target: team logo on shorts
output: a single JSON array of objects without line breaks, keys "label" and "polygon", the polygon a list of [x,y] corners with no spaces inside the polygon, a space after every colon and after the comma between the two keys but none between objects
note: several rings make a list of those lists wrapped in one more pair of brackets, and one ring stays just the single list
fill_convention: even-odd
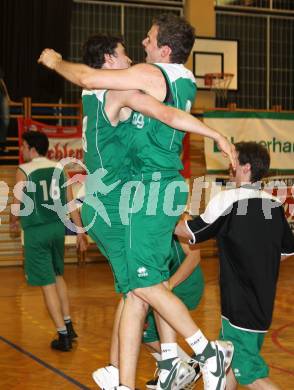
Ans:
[{"label": "team logo on shorts", "polygon": [[139,278],[146,277],[148,276],[148,272],[146,268],[144,267],[139,267],[137,270],[137,274]]},{"label": "team logo on shorts", "polygon": [[238,368],[235,368],[234,370],[234,374],[236,377],[240,377],[241,375],[241,374]]}]

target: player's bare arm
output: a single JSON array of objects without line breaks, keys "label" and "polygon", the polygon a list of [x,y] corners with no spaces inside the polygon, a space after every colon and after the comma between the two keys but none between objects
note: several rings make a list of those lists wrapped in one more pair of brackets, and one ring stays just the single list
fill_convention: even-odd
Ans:
[{"label": "player's bare arm", "polygon": [[22,170],[18,168],[16,172],[16,177],[14,189],[13,191],[14,193],[13,201],[11,205],[10,216],[10,230],[11,234],[16,234],[18,233],[20,229],[19,222],[19,216],[20,206],[22,199],[23,189],[24,189],[27,178],[25,174]]},{"label": "player's bare arm", "polygon": [[188,229],[185,222],[186,221],[180,220],[176,226],[175,229],[174,234],[175,234],[180,237],[188,239],[192,239],[194,238]]},{"label": "player's bare arm", "polygon": [[154,66],[149,64],[139,64],[127,69],[118,70],[98,69],[94,69],[82,64],[68,62],[63,60],[61,55],[52,49],[44,49],[38,60],[39,63],[53,70],[69,81],[86,89],[103,89],[126,90],[134,89],[141,90],[154,96],[160,100],[164,99],[166,92],[166,86],[164,78],[160,70]]},{"label": "player's bare arm", "polygon": [[191,247],[187,242],[182,239],[179,239],[181,245],[186,256],[184,260],[178,269],[175,273],[169,280],[169,285],[170,289],[173,289],[189,277],[193,272],[197,266],[200,262],[201,258],[200,257],[200,251],[199,249],[195,247]]},{"label": "player's bare arm", "polygon": [[67,186],[67,198],[70,215],[71,218],[73,222],[77,228],[77,249],[82,252],[86,251],[88,246],[88,241],[87,236],[84,231],[79,211],[76,206],[73,194],[72,188],[71,186]]},{"label": "player's bare arm", "polygon": [[124,106],[122,102],[125,100],[124,95],[128,95],[134,91],[124,91],[108,90],[105,96],[105,104],[104,109],[111,124],[115,126],[121,121],[126,121],[130,116],[132,112],[131,108]]},{"label": "player's bare arm", "polygon": [[209,127],[199,120],[191,115],[181,110],[167,106],[161,103],[153,97],[138,91],[129,91],[129,93],[121,95],[121,105],[130,107],[134,110],[161,121],[169,126],[178,130],[185,131],[201,135],[213,139],[218,145],[219,149],[223,152],[225,156],[229,158],[233,168],[235,168],[237,159],[235,148],[228,139],[215,130]]}]

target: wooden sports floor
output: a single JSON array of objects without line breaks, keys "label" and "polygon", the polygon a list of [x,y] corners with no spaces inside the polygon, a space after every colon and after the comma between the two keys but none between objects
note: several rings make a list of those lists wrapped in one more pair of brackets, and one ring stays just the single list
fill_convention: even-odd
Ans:
[{"label": "wooden sports floor", "polygon": [[[40,289],[26,286],[21,267],[0,268],[0,303],[1,307],[0,336],[0,389],[7,390],[17,389],[21,390],[46,389],[96,389],[97,387],[91,378],[91,371],[108,363],[108,348],[113,316],[118,298],[113,291],[112,276],[106,263],[79,265],[67,265],[65,274],[68,284],[72,308],[72,314],[79,337],[78,341],[72,352],[67,353],[50,350],[49,344],[54,335],[55,331],[44,307]],[[294,388],[294,259],[293,257],[282,263],[273,323],[264,345],[263,354],[270,366],[272,378],[284,389],[290,390]],[[220,321],[219,312],[218,281],[217,273],[218,268],[217,259],[202,260],[206,283],[205,294],[198,309],[192,313],[200,326],[211,339],[217,338]],[[153,376],[155,366],[152,359],[144,349],[142,349],[137,376],[137,388],[144,389],[145,382]],[[201,381],[196,385],[196,389],[203,389]]]}]

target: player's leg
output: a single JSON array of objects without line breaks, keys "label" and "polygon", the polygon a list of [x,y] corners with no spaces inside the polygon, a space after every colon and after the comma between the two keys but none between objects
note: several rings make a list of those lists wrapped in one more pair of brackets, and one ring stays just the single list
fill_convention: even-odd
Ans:
[{"label": "player's leg", "polygon": [[55,283],[47,285],[41,287],[45,303],[48,311],[53,321],[57,328],[61,328],[65,326],[58,295],[56,285]]},{"label": "player's leg", "polygon": [[57,329],[58,339],[53,340],[51,344],[52,348],[65,351],[69,350],[71,347],[70,337],[65,324],[64,318],[62,314],[62,311],[57,290],[56,283],[42,286],[42,290],[45,303],[48,311]]},{"label": "player's leg", "polygon": [[[270,380],[270,378],[261,378],[263,379],[258,379],[254,381],[254,382],[244,387],[254,390],[280,390],[281,388],[279,387]],[[238,386],[238,382],[237,382],[232,370],[231,368],[227,374],[227,381],[226,390],[237,390]]]},{"label": "player's leg", "polygon": [[67,351],[71,349],[71,338],[70,338],[65,324],[57,291],[56,285],[55,283],[50,285],[42,286],[42,290],[44,299],[48,312],[52,319],[55,325],[57,330],[58,338],[52,341],[51,346],[54,349],[62,350],[63,351]]},{"label": "player's leg", "polygon": [[[157,362],[161,360],[161,345],[158,337],[158,340],[149,342],[144,342],[144,344],[147,349]],[[185,352],[187,351],[183,350],[177,343],[178,354],[178,358],[179,357],[184,360],[188,360],[190,359],[190,355]],[[175,333],[177,336],[176,332]]]},{"label": "player's leg", "polygon": [[[111,365],[106,367],[100,368],[93,373],[94,380],[101,387],[108,390],[118,385],[118,364],[117,360],[118,350],[118,333],[116,329],[119,322],[121,307],[123,303],[123,300],[121,300],[117,310],[114,322],[112,337],[110,361]],[[191,311],[199,304],[203,291],[203,286],[204,282],[202,273],[200,268],[196,269],[190,277],[175,289],[178,296]],[[161,346],[159,340],[159,335],[157,331],[154,319],[154,316],[151,311],[146,318],[143,340],[144,344],[150,351],[152,355],[157,361],[161,361]],[[187,353],[178,346],[177,347],[177,354],[174,356],[178,356],[183,360],[187,361],[194,368],[194,382],[199,378],[199,366]],[[168,331],[173,333],[167,338],[166,334],[164,338],[165,341],[176,343],[176,333],[169,327]],[[151,388],[155,388],[157,383],[157,377],[148,382],[147,387]]]},{"label": "player's leg", "polygon": [[[52,262],[54,270],[55,276],[55,283],[56,291],[58,296],[60,307],[67,333],[70,339],[73,340],[78,337],[73,327],[70,314],[70,309],[67,286],[63,277],[64,271],[64,233],[65,231],[63,223],[59,221],[54,223],[50,224],[52,233],[51,238],[51,250]],[[51,345],[54,348],[59,347],[60,341],[60,330],[58,331],[59,339],[54,341]],[[62,333],[65,333],[63,327]]]},{"label": "player's leg", "polygon": [[238,384],[233,373],[232,368],[230,368],[227,374],[226,386],[226,390],[237,390],[238,386]]},{"label": "player's leg", "polygon": [[[185,387],[194,380],[196,371],[195,371],[194,366],[189,364],[191,360],[190,356],[177,345],[177,334],[172,328],[168,327],[167,331],[168,333],[163,336],[163,340],[169,343],[159,343],[159,335],[155,321],[153,311],[150,311],[146,319],[145,327],[143,335],[143,340],[144,344],[157,362],[157,368],[153,379],[149,380],[146,384],[146,388],[153,389],[160,388],[160,381],[165,382],[166,377],[170,372],[164,368],[177,357],[181,360],[177,360],[177,374],[173,381],[173,388],[177,388],[180,389]],[[166,330],[162,329],[163,333]]]},{"label": "player's leg", "polygon": [[[128,241],[126,246],[128,253],[126,257],[130,276],[130,285],[136,295],[146,301],[174,328],[178,331],[185,337],[197,334],[192,341],[194,345],[196,339],[198,344],[205,348],[208,344],[208,340],[206,340],[192,320],[185,306],[169,291],[161,283],[169,278],[169,260],[173,228],[178,218],[171,211],[169,215],[166,211],[166,189],[171,181],[171,178],[161,180],[160,190],[157,194],[157,199],[148,200],[155,194],[150,195],[147,200],[145,196],[144,207],[130,218],[130,223],[126,231]],[[168,200],[170,204],[175,206],[186,204],[186,195],[179,190],[176,195],[176,199]],[[147,214],[148,204],[156,204],[157,208],[156,212]],[[145,195],[151,188],[151,182],[141,182],[145,187]],[[172,375],[176,374],[177,367],[173,365],[169,362]],[[181,181],[181,178],[176,177],[173,179]],[[139,190],[135,193],[139,195]]]},{"label": "player's leg", "polygon": [[119,338],[120,342],[119,347],[120,359],[119,363],[120,371],[120,383],[125,386],[129,387],[131,389],[135,389],[135,383],[137,363],[140,349],[143,329],[148,308],[148,304],[139,298],[131,292],[127,294],[124,305],[121,318],[119,332]]},{"label": "player's leg", "polygon": [[67,286],[63,277],[64,276],[58,275],[56,277],[56,286],[57,292],[60,302],[61,306],[62,314],[67,317],[70,316],[70,311],[68,293]]},{"label": "player's leg", "polygon": [[[136,289],[133,292],[145,300],[181,335],[185,338],[187,342],[193,350],[195,354],[195,359],[200,365],[202,371],[205,389],[213,389],[218,385],[220,390],[225,388],[225,373],[230,364],[234,348],[232,343],[220,341],[210,342],[208,340],[194,322],[190,315],[188,310],[183,303],[162,284],[159,284],[154,286]],[[212,375],[212,372],[216,372],[218,376]]]},{"label": "player's leg", "polygon": [[[171,209],[171,205],[174,209],[179,205],[186,205],[186,195],[179,188],[176,194],[172,194],[173,199],[169,199],[170,207],[166,207],[167,191],[171,182],[171,178],[161,181],[157,199],[147,203],[157,204],[157,210],[164,211],[146,215],[147,206],[132,216],[128,231],[129,235],[128,255],[126,257],[128,264],[130,286],[134,293],[149,304],[181,335],[186,338],[188,343],[196,354],[195,359],[201,364],[205,383],[205,389],[211,389],[217,382],[220,390],[225,388],[225,370],[230,363],[233,347],[230,343],[218,342],[209,342],[202,333],[192,319],[184,304],[162,284],[169,277],[168,263],[167,259],[170,253],[171,241],[174,226],[178,218]],[[171,362],[169,370],[176,375],[177,367]],[[181,177],[175,177],[172,181],[182,181]],[[212,375],[210,371],[217,371],[217,377]]]},{"label": "player's leg", "polygon": [[119,329],[120,321],[124,305],[125,300],[122,298],[119,303],[115,314],[112,333],[111,339],[110,354],[110,362],[113,366],[118,367],[119,365]]},{"label": "player's leg", "polygon": [[195,372],[193,368],[188,365],[187,362],[180,358],[178,352],[177,335],[174,329],[160,316],[154,311],[155,320],[157,329],[158,329],[160,340],[161,360],[157,363],[159,371],[159,379],[157,385],[157,389],[160,389],[166,385],[164,385],[171,374],[172,369],[176,370],[176,374],[173,383],[173,387],[179,389],[183,388],[192,382],[195,376]]},{"label": "player's leg", "polygon": [[110,350],[110,365],[100,368],[93,372],[92,376],[94,380],[99,386],[101,388],[105,390],[109,390],[113,389],[119,385],[119,328],[120,320],[122,312],[124,305],[124,299],[122,298],[119,303],[115,314],[112,332]]},{"label": "player's leg", "polygon": [[[64,321],[56,286],[56,276],[52,254],[52,243],[54,240],[54,234],[55,230],[60,228],[59,223],[55,223],[45,226],[38,226],[37,230],[33,228],[26,229],[24,237],[25,261],[25,271],[28,283],[34,286],[41,286],[45,304],[49,314],[53,321],[57,329],[58,339],[52,341],[51,346],[52,348],[64,351],[69,351],[71,348],[71,341],[68,335]],[[63,228],[63,236],[64,234],[64,227],[61,222],[60,224]]]},{"label": "player's leg", "polygon": [[141,288],[134,289],[134,293],[149,303],[161,316],[166,321],[179,333],[185,338],[187,338],[198,331],[199,329],[191,317],[186,306],[182,303],[178,297],[177,297],[162,284],[158,284],[152,286]]},{"label": "player's leg", "polygon": [[[182,301],[189,310],[194,310],[199,303],[203,293],[204,287],[204,280],[201,268],[197,266],[190,275],[174,288],[173,289],[174,294]],[[186,260],[187,255],[183,249],[183,247],[174,236],[172,240],[171,250],[170,271],[171,273],[170,278],[171,282],[177,280],[177,275],[179,271],[179,268],[182,269],[182,262]],[[155,311],[155,316],[157,327],[161,336],[160,339],[162,343],[169,343],[168,339],[173,340],[174,336],[174,343],[176,343],[175,332]],[[189,252],[190,258],[186,261],[191,261],[191,255],[193,256],[193,260],[200,262],[200,249]],[[166,345],[161,346],[165,351],[170,348]]]},{"label": "player's leg", "polygon": [[263,379],[258,379],[251,384],[246,386],[248,388],[254,390],[281,390],[281,388],[279,387],[270,380],[270,378],[261,378]]},{"label": "player's leg", "polygon": [[155,312],[154,313],[155,321],[158,332],[161,345],[161,354],[162,360],[163,360],[171,358],[176,357],[178,356],[177,345],[177,335],[173,328],[160,316]]},{"label": "player's leg", "polygon": [[52,254],[54,270],[56,275],[56,287],[61,307],[63,317],[69,337],[73,340],[78,337],[77,333],[74,329],[70,313],[70,306],[67,286],[65,281],[63,277],[64,271],[64,226],[60,223],[57,227],[56,225],[54,231],[55,236],[52,245]]},{"label": "player's leg", "polygon": [[[118,207],[111,204],[105,204],[106,209],[111,222],[111,226],[107,225],[100,216],[95,214],[95,210],[90,206],[84,203],[82,210],[82,217],[84,225],[90,225],[93,221],[95,222],[89,231],[89,235],[94,239],[102,253],[106,256],[110,264],[114,277],[116,291],[124,294],[128,292],[128,287],[129,279],[127,271],[127,263],[125,260],[125,252],[124,248],[125,236],[125,228],[122,224],[120,219]],[[109,390],[118,385],[118,352],[121,348],[117,346],[118,336],[118,331],[123,311],[126,305],[126,301],[120,305],[116,313],[116,318],[112,335],[113,339],[111,349],[110,365],[97,369],[92,375],[95,382],[104,389]],[[129,340],[129,329],[126,336],[122,336],[122,340]],[[127,311],[131,311],[131,302],[128,302]],[[134,354],[129,353],[124,361],[125,361]],[[135,297],[136,302],[141,300]],[[129,344],[133,347],[133,341]],[[146,316],[144,311],[143,317]],[[133,353],[136,355],[136,351]]]},{"label": "player's leg", "polygon": [[67,286],[63,276],[59,275],[57,276],[56,277],[56,287],[59,299],[61,305],[61,309],[63,316],[64,321],[69,335],[72,340],[76,339],[78,336],[73,326],[72,320],[71,318],[70,309]]},{"label": "player's leg", "polygon": [[[177,379],[177,382],[183,382],[181,387],[189,385],[191,386],[197,381],[201,374],[199,365],[195,359],[189,355],[177,345],[177,336],[175,331],[161,317],[155,313],[156,323],[160,335],[161,345],[161,351],[165,351],[169,352],[170,347],[176,349],[177,353],[175,356],[179,357],[191,367],[190,374],[188,371],[182,381]],[[198,266],[189,277],[177,286],[174,290],[175,295],[182,301],[189,310],[194,310],[198,305],[202,296],[204,288],[204,278],[200,266]],[[180,255],[182,260],[186,257],[185,253],[181,253],[178,248],[175,254],[178,261]],[[162,354],[162,361],[170,357],[166,355]],[[171,272],[175,273],[176,271],[174,266]],[[164,363],[160,363],[159,367],[163,364]],[[164,373],[160,374],[163,376]]]},{"label": "player's leg", "polygon": [[[129,285],[131,290],[137,286],[137,282],[152,278],[153,281],[153,273],[149,266],[146,269],[145,264],[135,261],[139,252],[139,258],[148,259],[148,249],[153,243],[150,242],[149,235],[145,235],[145,231],[141,231],[146,227],[146,219],[147,199],[143,182],[138,181],[136,190],[132,199],[131,208],[133,211],[133,207],[140,199],[144,199],[143,208],[137,213],[131,214],[129,218],[129,224],[126,228],[126,239],[125,243],[126,251],[126,259],[128,267]],[[134,387],[137,362],[135,352],[131,361],[127,353],[127,343],[125,343],[126,348],[121,348],[120,353],[120,371],[121,383],[130,387]],[[121,324],[121,331],[128,328],[124,325],[127,324],[129,314],[134,318],[136,330],[136,346],[133,346],[134,350],[139,351],[145,317],[141,316],[142,312],[139,306],[133,305],[131,299],[129,303],[127,298],[130,310],[124,311],[125,317],[123,317]],[[169,276],[168,265],[165,265],[165,280]],[[162,275],[155,275],[160,282],[162,279]],[[161,250],[160,245],[157,245],[157,251]],[[124,342],[122,337],[119,342]],[[156,264],[153,266],[156,268]],[[137,296],[132,294],[132,296]]]}]

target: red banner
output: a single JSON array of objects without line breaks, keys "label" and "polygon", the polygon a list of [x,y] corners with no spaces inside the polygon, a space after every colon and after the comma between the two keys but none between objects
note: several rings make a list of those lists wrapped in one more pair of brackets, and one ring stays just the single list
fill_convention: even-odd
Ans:
[{"label": "red banner", "polygon": [[[47,155],[49,159],[58,161],[67,157],[74,157],[79,160],[83,160],[82,137],[82,130],[81,126],[57,126],[45,124],[31,119],[18,118],[19,151],[19,163],[24,163],[21,148],[21,141],[23,132],[27,130],[36,130],[44,132],[48,136],[49,142],[49,149]],[[190,178],[191,174],[190,167],[190,141],[189,132],[185,136],[183,143],[183,150],[182,155],[183,169],[181,172],[184,178]]]},{"label": "red banner", "polygon": [[49,159],[58,161],[66,157],[74,157],[80,160],[84,159],[83,158],[82,139],[82,131],[81,126],[59,126],[49,125],[29,119],[22,118],[18,118],[19,151],[19,162],[23,164],[23,158],[21,150],[21,141],[23,132],[27,130],[36,130],[44,132],[48,136],[49,142],[49,149],[47,155]]}]

